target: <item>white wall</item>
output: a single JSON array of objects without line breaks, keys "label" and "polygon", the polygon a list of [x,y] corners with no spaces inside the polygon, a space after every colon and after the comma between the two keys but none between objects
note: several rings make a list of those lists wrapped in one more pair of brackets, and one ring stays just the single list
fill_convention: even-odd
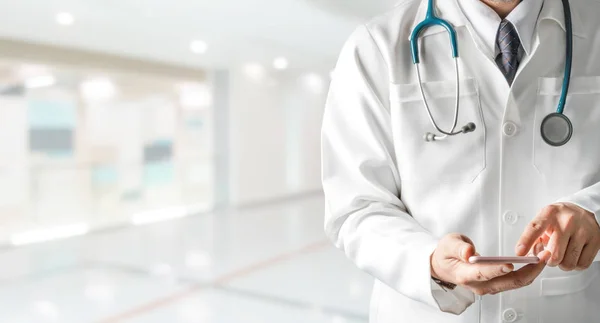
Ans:
[{"label": "white wall", "polygon": [[271,71],[255,67],[233,70],[230,75],[230,103],[229,107],[230,125],[229,139],[230,151],[230,202],[237,205],[261,201],[298,194],[321,190],[320,175],[320,135],[321,119],[329,81],[328,72],[310,73],[295,71]]}]

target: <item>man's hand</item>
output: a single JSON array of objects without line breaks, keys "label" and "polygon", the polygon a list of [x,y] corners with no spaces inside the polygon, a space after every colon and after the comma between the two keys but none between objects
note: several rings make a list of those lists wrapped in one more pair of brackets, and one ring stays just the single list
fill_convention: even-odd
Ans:
[{"label": "man's hand", "polygon": [[547,260],[550,256],[549,251],[544,251],[542,243],[536,244],[536,251],[541,252],[537,255],[541,260],[539,264],[525,266],[515,272],[513,264],[471,264],[467,261],[471,256],[478,255],[471,240],[459,234],[449,234],[441,240],[431,257],[431,268],[432,276],[443,281],[462,286],[472,291],[478,295],[494,294],[505,291],[521,288],[530,285],[544,268]]},{"label": "man's hand", "polygon": [[552,255],[547,265],[554,267],[558,266],[566,271],[589,269],[600,249],[600,228],[593,214],[575,205],[568,203],[559,203],[545,207],[528,225],[517,244],[516,251],[517,255],[521,256],[526,254],[536,242],[542,241]]}]

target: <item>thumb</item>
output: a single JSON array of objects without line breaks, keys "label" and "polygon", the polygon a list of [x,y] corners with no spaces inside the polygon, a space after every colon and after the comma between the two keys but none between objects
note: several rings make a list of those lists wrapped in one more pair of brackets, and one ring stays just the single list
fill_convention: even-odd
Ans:
[{"label": "thumb", "polygon": [[472,241],[468,237],[460,235],[454,239],[452,248],[454,257],[464,262],[468,262],[468,259],[476,253],[475,247]]},{"label": "thumb", "polygon": [[459,259],[464,262],[467,263],[469,262],[469,258],[475,255],[475,248],[473,245],[465,243],[464,242],[462,246],[461,246]]}]

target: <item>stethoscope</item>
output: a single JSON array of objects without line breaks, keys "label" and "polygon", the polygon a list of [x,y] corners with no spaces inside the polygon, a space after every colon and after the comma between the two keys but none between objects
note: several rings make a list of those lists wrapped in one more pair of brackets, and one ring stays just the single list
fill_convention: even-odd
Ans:
[{"label": "stethoscope", "polygon": [[[431,122],[433,126],[441,135],[434,134],[429,132],[425,134],[424,138],[426,142],[431,142],[445,139],[449,136],[472,132],[476,129],[475,123],[471,122],[462,127],[460,130],[455,131],[457,125],[459,112],[460,90],[460,83],[458,63],[458,48],[456,32],[452,25],[448,22],[438,17],[435,13],[434,4],[434,0],[428,0],[428,6],[426,16],[424,20],[416,26],[411,35],[410,42],[413,62],[416,68],[416,72],[420,90],[421,96]],[[419,65],[420,65],[418,38],[425,29],[433,26],[441,26],[445,28],[449,34],[450,38],[453,60],[454,58],[456,77],[456,96],[454,118],[452,128],[448,132],[439,127],[432,114],[424,92]],[[561,94],[558,106],[557,111],[546,116],[541,123],[541,135],[544,141],[548,144],[556,147],[565,145],[571,139],[573,132],[573,125],[567,116],[563,114],[569,89],[572,66],[573,39],[571,14],[570,5],[568,0],[562,0],[564,8],[566,31],[566,59],[564,77]]]}]

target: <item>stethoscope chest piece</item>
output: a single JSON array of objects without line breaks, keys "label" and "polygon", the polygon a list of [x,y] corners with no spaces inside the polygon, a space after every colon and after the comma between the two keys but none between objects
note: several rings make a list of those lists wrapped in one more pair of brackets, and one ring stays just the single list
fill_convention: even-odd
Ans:
[{"label": "stethoscope chest piece", "polygon": [[552,113],[545,117],[542,122],[541,127],[541,135],[544,141],[548,144],[552,146],[557,147],[562,146],[569,142],[572,136],[573,132],[573,126],[571,122],[568,117],[561,113]]}]

